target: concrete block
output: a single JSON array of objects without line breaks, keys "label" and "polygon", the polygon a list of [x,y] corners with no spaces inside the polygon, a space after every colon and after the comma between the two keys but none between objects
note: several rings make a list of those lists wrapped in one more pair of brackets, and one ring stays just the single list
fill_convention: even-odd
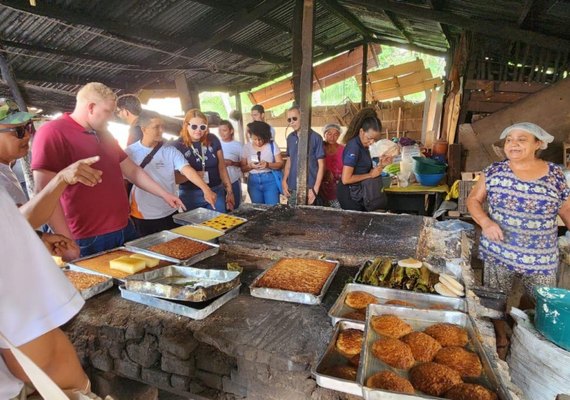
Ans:
[{"label": "concrete block", "polygon": [[140,343],[129,343],[126,348],[127,353],[129,358],[133,361],[140,365],[144,368],[148,368],[157,362],[158,362],[160,358],[160,354],[158,350],[158,342],[155,336],[147,334],[144,338]]},{"label": "concrete block", "polygon": [[170,379],[171,379],[170,383],[173,388],[177,390],[186,391],[187,391],[190,385],[191,380],[188,376],[184,376],[175,374],[172,374]]},{"label": "concrete block", "polygon": [[167,389],[171,388],[171,374],[159,370],[143,368],[141,371],[141,379],[150,385],[160,388]]},{"label": "concrete block", "polygon": [[127,328],[125,332],[125,339],[130,340],[139,340],[143,338],[145,333],[144,326],[132,324],[127,327]]},{"label": "concrete block", "polygon": [[248,392],[246,387],[234,382],[229,378],[225,376],[223,377],[222,378],[222,387],[224,392],[233,394],[237,396],[243,397],[247,397]]},{"label": "concrete block", "polygon": [[90,362],[93,367],[99,370],[106,372],[113,370],[113,360],[106,351],[101,350],[97,350],[90,355]]},{"label": "concrete block", "polygon": [[161,359],[161,368],[163,371],[180,375],[189,377],[194,375],[195,371],[195,361],[193,358],[185,360],[182,360],[168,353],[163,353]]},{"label": "concrete block", "polygon": [[214,389],[221,390],[222,388],[222,376],[206,371],[200,370],[196,370],[196,376],[204,385]]},{"label": "concrete block", "polygon": [[180,359],[185,360],[189,359],[192,355],[192,354],[198,346],[199,342],[190,335],[173,335],[168,333],[159,337],[159,350],[163,353],[169,353],[175,356]]},{"label": "concrete block", "polygon": [[108,325],[104,325],[100,327],[100,336],[107,337],[110,341],[115,342],[124,342],[125,338],[125,336],[123,328],[116,327]]},{"label": "concrete block", "polygon": [[189,391],[192,393],[198,394],[206,390],[206,388],[202,384],[201,382],[196,380],[192,380],[190,383],[189,387]]},{"label": "concrete block", "polygon": [[141,369],[139,365],[130,361],[121,359],[114,359],[114,370],[120,375],[125,376],[131,378],[138,379],[140,375],[140,369]]},{"label": "concrete block", "polygon": [[196,368],[219,375],[229,375],[231,370],[236,364],[236,360],[229,357],[212,346],[202,345],[196,350]]}]

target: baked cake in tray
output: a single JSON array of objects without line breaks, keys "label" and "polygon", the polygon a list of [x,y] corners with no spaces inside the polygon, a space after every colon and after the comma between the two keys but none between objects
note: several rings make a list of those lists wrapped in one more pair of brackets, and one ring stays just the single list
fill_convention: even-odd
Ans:
[{"label": "baked cake in tray", "polygon": [[335,264],[330,262],[320,260],[297,258],[283,258],[267,271],[257,282],[255,286],[260,287],[284,290],[319,295],[327,280],[335,268]]}]

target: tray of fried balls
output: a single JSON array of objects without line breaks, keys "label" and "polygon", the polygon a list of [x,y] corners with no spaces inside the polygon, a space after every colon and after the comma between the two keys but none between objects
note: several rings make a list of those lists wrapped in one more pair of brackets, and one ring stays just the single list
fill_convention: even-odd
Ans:
[{"label": "tray of fried balls", "polygon": [[368,307],[365,328],[364,347],[358,381],[363,387],[363,397],[370,400],[436,398],[459,400],[505,400],[511,398],[492,368],[474,329],[472,321],[467,314],[455,311],[430,310],[372,304]]},{"label": "tray of fried balls", "polygon": [[363,341],[364,333],[364,324],[347,321],[339,321],[336,325],[333,335],[325,351],[321,357],[318,363],[312,372],[319,386],[359,396],[362,396],[362,387],[357,381],[357,373]]}]

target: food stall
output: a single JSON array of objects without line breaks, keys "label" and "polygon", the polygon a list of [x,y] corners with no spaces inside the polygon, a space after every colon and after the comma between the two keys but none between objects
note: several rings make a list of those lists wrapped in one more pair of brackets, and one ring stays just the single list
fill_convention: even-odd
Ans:
[{"label": "food stall", "polygon": [[[173,276],[146,270],[114,281],[122,287],[114,288],[90,298],[83,310],[65,329],[72,339],[85,365],[97,376],[118,375],[184,396],[216,398],[224,394],[253,399],[306,399],[399,398],[422,398],[428,395],[414,386],[415,394],[398,394],[368,387],[367,378],[386,369],[378,360],[373,360],[369,349],[380,336],[371,328],[372,318],[388,313],[396,315],[413,330],[422,330],[439,323],[458,324],[466,330],[468,339],[465,350],[478,354],[482,372],[478,379],[459,377],[460,381],[479,383],[498,394],[500,399],[517,399],[517,389],[511,384],[506,364],[497,358],[493,328],[487,317],[497,317],[493,310],[485,309],[470,289],[475,283],[469,263],[472,241],[465,232],[451,232],[440,227],[434,219],[419,216],[352,212],[312,207],[268,207],[244,206],[237,215],[245,221],[218,238],[218,252],[206,258],[199,257],[189,268],[210,271],[242,271],[236,284],[235,275],[226,277],[226,292],[199,305],[193,304],[195,318],[181,311],[189,307],[184,300],[153,297],[145,283]],[[393,260],[416,259],[435,276],[452,274],[464,289],[465,298],[453,298],[431,293],[438,281],[419,280],[420,271],[410,290],[374,286],[352,281],[379,257]],[[351,372],[358,371],[352,379],[342,378],[331,369],[335,361],[347,364],[347,358],[335,352],[336,338],[346,329],[360,330],[363,353]],[[366,314],[355,319],[347,317],[346,300],[351,292],[365,292],[376,299]],[[295,265],[307,265],[302,280],[287,278]],[[205,316],[199,311],[225,296],[223,300]],[[129,243],[125,249],[136,252],[141,248]],[[143,237],[139,246],[155,246]],[[408,372],[395,370],[405,380]],[[160,302],[170,303],[168,308],[160,307]],[[294,262],[281,262],[282,257]],[[293,287],[296,281],[302,289]]]}]

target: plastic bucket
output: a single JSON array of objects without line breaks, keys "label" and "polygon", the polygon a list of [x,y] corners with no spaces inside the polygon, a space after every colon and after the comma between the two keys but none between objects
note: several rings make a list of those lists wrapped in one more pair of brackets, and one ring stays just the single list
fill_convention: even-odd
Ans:
[{"label": "plastic bucket", "polygon": [[413,157],[414,161],[413,171],[418,174],[437,174],[444,173],[447,167],[445,163],[429,158],[423,157]]},{"label": "plastic bucket", "polygon": [[534,291],[536,297],[535,328],[550,341],[568,351],[570,351],[570,290],[560,288],[546,287],[535,287]]}]

